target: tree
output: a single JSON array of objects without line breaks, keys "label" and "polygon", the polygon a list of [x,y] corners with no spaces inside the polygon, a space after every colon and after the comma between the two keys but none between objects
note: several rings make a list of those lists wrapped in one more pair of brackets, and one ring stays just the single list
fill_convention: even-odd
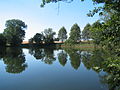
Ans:
[{"label": "tree", "polygon": [[96,22],[92,24],[91,29],[91,36],[95,44],[100,44],[102,41],[104,37],[102,35],[102,29],[103,31],[102,27],[103,27],[102,23],[99,22],[101,21],[96,21]]},{"label": "tree", "polygon": [[66,27],[63,27],[59,30],[58,35],[59,40],[63,41],[62,42],[66,39],[67,39],[67,32],[65,28]]},{"label": "tree", "polygon": [[29,44],[33,44],[33,40],[34,42],[33,38],[30,38],[29,40]]},{"label": "tree", "polygon": [[105,46],[106,44],[107,48],[109,44],[110,47],[116,48],[120,48],[120,24],[119,26],[120,22],[120,13],[116,14],[114,14],[110,15],[109,19],[104,22],[103,27],[103,32],[102,37],[103,35],[104,39],[103,41]]},{"label": "tree", "polygon": [[54,36],[56,33],[52,31],[52,28],[47,28],[49,29],[45,29],[43,33],[44,37],[44,40],[43,41],[47,44],[53,43],[54,41]]},{"label": "tree", "polygon": [[66,66],[65,65],[67,62],[67,53],[66,53],[62,50],[59,54],[58,52],[58,58],[59,62],[62,66]]},{"label": "tree", "polygon": [[36,35],[34,35],[33,40],[34,40],[36,44],[38,44],[42,43],[43,39],[43,35],[40,33],[36,33]]},{"label": "tree", "polygon": [[7,40],[7,44],[11,45],[12,46],[17,46],[21,45],[22,41],[24,40],[25,34],[25,30],[23,30],[27,28],[27,25],[22,21],[17,19],[14,19],[6,21],[6,25],[5,23],[6,29],[5,28],[3,33]]},{"label": "tree", "polygon": [[88,23],[84,28],[82,32],[82,39],[89,41],[87,40],[91,39],[91,30],[90,32],[91,25]]},{"label": "tree", "polygon": [[71,28],[71,30],[69,40],[73,42],[73,43],[77,43],[76,42],[81,40],[81,31],[79,26],[77,25],[79,24],[74,24]]},{"label": "tree", "polygon": [[0,34],[0,46],[5,46],[6,44],[6,39],[3,34]]}]

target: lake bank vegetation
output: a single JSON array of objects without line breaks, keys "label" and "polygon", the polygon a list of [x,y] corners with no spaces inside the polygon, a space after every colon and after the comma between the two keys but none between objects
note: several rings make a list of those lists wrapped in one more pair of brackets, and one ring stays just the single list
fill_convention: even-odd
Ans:
[{"label": "lake bank vegetation", "polygon": [[[69,37],[67,35],[67,30],[63,26],[59,31],[58,36],[57,38],[53,37],[55,36],[55,32],[52,29],[52,28],[45,29],[43,32],[39,33],[38,33],[31,38],[29,40],[29,45],[37,45],[39,46],[44,44],[45,45],[48,47],[51,47],[48,45],[54,45],[54,41],[61,41],[62,43],[61,47],[70,47],[68,48],[64,48],[65,51],[69,54],[71,61],[71,65],[73,65],[73,67],[77,69],[80,64],[80,62],[78,58],[80,58],[79,53],[81,53],[76,50],[71,50],[71,47],[81,47],[88,45],[91,49],[91,45],[99,46],[103,48],[99,50],[94,50],[92,54],[87,53],[86,55],[84,54],[83,62],[85,66],[89,69],[93,68],[96,72],[105,71],[107,75],[101,76],[102,80],[103,83],[107,83],[109,88],[109,90],[119,90],[120,88],[120,0],[92,0],[94,4],[98,5],[99,4],[103,4],[103,6],[99,7],[99,6],[94,8],[89,14],[88,12],[88,16],[92,17],[97,13],[100,15],[101,19],[97,21],[90,25],[89,22],[84,28],[82,32],[80,28],[77,23],[73,25],[70,30]],[[20,20],[16,20],[12,19],[14,20],[8,20],[6,23],[6,28],[2,34],[0,34],[0,45],[3,46],[20,46],[25,36],[25,30],[27,27],[27,25],[23,22]],[[43,6],[47,4],[48,3],[53,2],[66,1],[70,1],[68,0],[43,0],[43,3],[40,5]],[[63,58],[67,55],[63,54],[65,53],[59,55],[59,56],[63,55]],[[87,44],[82,44],[84,40],[85,42],[86,40]],[[48,63],[52,63],[47,59],[46,58],[45,61],[48,60],[47,64]],[[54,57],[50,60],[54,61]],[[37,54],[41,57],[42,54]],[[62,63],[61,59],[59,63]],[[31,54],[33,54],[34,55],[35,54],[31,52]],[[62,58],[60,56],[59,59],[60,59]],[[88,44],[92,42],[92,44]],[[63,44],[62,44],[63,42],[65,43]],[[38,50],[36,49],[35,49],[36,51]],[[48,56],[52,57],[49,55],[48,55]],[[73,1],[75,0],[70,0]],[[85,0],[80,0],[83,1]],[[34,52],[34,47],[33,50]],[[103,52],[102,54],[100,53]],[[62,61],[65,62],[67,61]]]}]

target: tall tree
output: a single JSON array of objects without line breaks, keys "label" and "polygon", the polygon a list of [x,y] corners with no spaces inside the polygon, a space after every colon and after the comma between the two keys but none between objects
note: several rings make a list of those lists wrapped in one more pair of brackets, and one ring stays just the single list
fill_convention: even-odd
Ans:
[{"label": "tall tree", "polygon": [[22,21],[17,19],[14,19],[6,21],[6,25],[5,23],[6,29],[4,29],[4,33],[3,33],[7,40],[7,44],[11,45],[12,46],[16,46],[21,44],[24,39],[25,35],[25,30],[23,30],[27,28],[27,25]]},{"label": "tall tree", "polygon": [[40,33],[36,33],[36,35],[34,35],[33,40],[34,40],[36,44],[38,44],[42,43],[43,39],[43,35]]},{"label": "tall tree", "polygon": [[76,42],[81,40],[81,31],[79,26],[77,25],[79,24],[74,24],[71,28],[71,30],[69,40],[72,40],[74,44],[75,42],[76,44]]},{"label": "tall tree", "polygon": [[53,43],[54,41],[54,36],[56,33],[51,29],[53,28],[47,28],[49,29],[45,29],[43,33],[44,37],[44,42],[47,44]]},{"label": "tall tree", "polygon": [[91,25],[88,23],[84,28],[82,32],[82,39],[89,41],[87,40],[91,39],[91,30],[90,32]]},{"label": "tall tree", "polygon": [[63,41],[62,42],[66,39],[67,39],[67,32],[65,28],[66,27],[63,27],[59,30],[58,35],[59,40]]}]

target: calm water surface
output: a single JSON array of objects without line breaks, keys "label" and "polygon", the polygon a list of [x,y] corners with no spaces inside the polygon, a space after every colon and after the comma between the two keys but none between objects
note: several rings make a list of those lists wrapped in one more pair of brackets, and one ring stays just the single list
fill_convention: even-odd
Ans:
[{"label": "calm water surface", "polygon": [[[109,90],[107,84],[105,84],[102,82],[102,78],[106,73],[96,67],[96,63],[97,65],[101,65],[100,64],[98,60],[101,58],[99,56],[98,59],[96,55],[96,59],[95,58],[91,60],[90,58],[93,54],[92,51],[87,51],[71,50],[65,50],[57,49],[59,50],[53,49],[45,49],[33,48],[29,49],[13,48],[1,48],[0,55],[0,82],[1,80],[0,86],[0,90]],[[94,63],[94,59],[97,61],[97,62]]]}]

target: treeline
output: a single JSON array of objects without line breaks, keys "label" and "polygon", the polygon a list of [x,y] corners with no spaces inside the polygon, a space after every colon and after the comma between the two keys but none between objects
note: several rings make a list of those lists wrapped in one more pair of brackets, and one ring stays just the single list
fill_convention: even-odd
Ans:
[{"label": "treeline", "polygon": [[[40,33],[36,33],[33,37],[29,39],[29,44],[38,44],[36,45],[43,44],[53,44],[55,40],[56,41],[61,41],[61,43],[65,42],[66,43],[76,44],[76,43],[81,41],[81,39],[88,40],[91,38],[90,35],[91,34],[86,34],[90,31],[89,28],[88,24],[87,24],[86,28],[87,26],[88,28],[86,29],[85,27],[85,30],[83,30],[83,34],[81,34],[81,30],[79,26],[77,25],[79,24],[75,24],[71,27],[70,34],[69,33],[70,37],[68,39],[67,32],[67,31],[65,27],[61,27],[58,33],[58,37],[56,38],[54,37],[56,33],[56,32],[53,31],[52,28],[45,29],[45,30]],[[5,26],[7,27],[4,30],[4,32],[0,34],[0,46],[20,46],[23,41],[25,37],[25,30],[27,27],[27,25],[22,21],[17,19],[13,19],[11,20],[7,20]]]},{"label": "treeline", "polygon": [[[88,41],[92,40],[94,44],[101,45],[103,47],[109,47],[113,49],[113,47],[118,49],[119,50],[120,39],[120,35],[119,24],[117,27],[117,23],[119,22],[113,23],[110,20],[110,19],[107,20],[103,22],[99,20],[95,22],[91,25],[88,23],[84,28],[82,32],[78,24],[74,24],[71,28],[70,30],[69,37],[67,35],[67,31],[65,27],[61,27],[59,31],[58,32],[58,37],[56,38],[54,37],[56,33],[56,32],[53,31],[52,28],[45,29],[44,31],[40,33],[36,33],[33,37],[29,39],[29,44],[38,44],[36,45],[44,44],[48,45],[49,44],[53,44],[55,40],[56,41],[61,41],[62,44],[64,41],[64,44],[71,45],[79,43],[81,43],[82,39],[84,41],[90,42]],[[25,37],[25,30],[27,27],[27,25],[22,21],[17,19],[14,19],[6,21],[4,32],[0,34],[0,46],[20,46],[23,41]],[[114,18],[111,20],[116,20],[116,18]],[[110,17],[112,18],[112,16],[108,17],[110,18]]]}]

